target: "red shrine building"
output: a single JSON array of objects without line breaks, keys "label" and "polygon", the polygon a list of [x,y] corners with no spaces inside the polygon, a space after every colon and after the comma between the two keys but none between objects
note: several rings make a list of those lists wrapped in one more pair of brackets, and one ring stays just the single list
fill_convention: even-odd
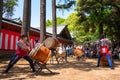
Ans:
[{"label": "red shrine building", "polygon": [[[1,51],[5,50],[6,52],[6,50],[11,51],[12,49],[12,51],[16,50],[17,47],[16,44],[19,39],[19,37],[21,33],[21,31],[22,25],[16,22],[6,19],[2,19],[2,27],[1,31],[0,35],[1,33],[0,40],[0,51],[3,50]],[[58,39],[60,43],[67,44],[73,44],[71,36],[69,31],[68,30],[67,25],[59,25],[61,26],[57,26],[57,39]],[[31,48],[35,47],[34,46],[35,40],[40,40],[40,30],[36,28],[31,27],[30,30],[30,34]],[[46,30],[46,38],[49,37],[51,37],[53,35],[52,32],[52,27],[48,27]]]}]

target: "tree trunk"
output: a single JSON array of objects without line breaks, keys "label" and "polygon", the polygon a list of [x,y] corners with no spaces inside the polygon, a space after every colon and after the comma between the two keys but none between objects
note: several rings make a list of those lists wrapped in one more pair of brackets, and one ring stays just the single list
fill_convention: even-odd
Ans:
[{"label": "tree trunk", "polygon": [[[3,0],[0,0],[0,31],[1,33],[2,23],[2,14],[3,4]],[[1,36],[1,35],[0,34],[0,36]]]},{"label": "tree trunk", "polygon": [[40,41],[41,43],[45,40],[46,36],[45,38],[46,34],[46,0],[40,0]]},{"label": "tree trunk", "polygon": [[[103,34],[103,20],[102,19],[100,20],[99,29],[99,39],[101,39],[101,34]],[[101,12],[103,12],[104,8],[105,7],[102,7],[101,8]],[[102,6],[103,6],[103,0],[101,0],[101,2]],[[103,17],[103,15],[101,13],[101,18],[104,18]]]},{"label": "tree trunk", "polygon": [[103,24],[100,24],[99,27],[99,39],[101,39],[101,34],[103,34]]},{"label": "tree trunk", "polygon": [[52,0],[52,19],[53,31],[53,37],[55,37],[55,39],[57,34],[56,25],[56,0]]},{"label": "tree trunk", "polygon": [[28,35],[29,31],[30,31],[31,19],[31,0],[24,0],[24,4],[23,15],[23,21],[22,26],[23,26],[21,31],[21,35]]}]

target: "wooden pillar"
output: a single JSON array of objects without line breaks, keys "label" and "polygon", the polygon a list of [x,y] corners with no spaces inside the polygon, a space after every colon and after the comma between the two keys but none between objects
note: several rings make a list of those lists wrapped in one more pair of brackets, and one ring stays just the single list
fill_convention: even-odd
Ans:
[{"label": "wooden pillar", "polygon": [[3,0],[0,0],[0,31],[1,33],[2,23],[2,16],[3,4]]},{"label": "wooden pillar", "polygon": [[55,37],[55,39],[57,35],[56,22],[56,0],[52,0],[52,19],[53,31],[53,37]]},{"label": "wooden pillar", "polygon": [[24,35],[22,34],[27,35],[28,35],[29,31],[30,31],[31,21],[31,0],[24,0],[24,4],[23,15],[23,21],[22,26],[23,26],[21,31],[21,35]]},{"label": "wooden pillar", "polygon": [[46,37],[46,0],[40,0],[40,40],[41,44],[45,39]]}]

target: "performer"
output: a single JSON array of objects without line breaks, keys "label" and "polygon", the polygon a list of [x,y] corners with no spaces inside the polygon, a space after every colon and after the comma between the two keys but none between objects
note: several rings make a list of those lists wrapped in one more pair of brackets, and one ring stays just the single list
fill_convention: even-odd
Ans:
[{"label": "performer", "polygon": [[114,69],[110,55],[110,48],[112,44],[110,40],[108,38],[107,39],[105,34],[104,33],[101,37],[101,40],[99,42],[99,48],[100,46],[99,51],[100,49],[98,56],[98,62],[97,67],[99,67],[101,58],[103,57],[101,56],[106,56],[106,57],[108,61],[109,67],[112,69]]},{"label": "performer", "polygon": [[82,58],[83,52],[82,50],[83,46],[82,45],[78,45],[78,47],[77,45],[74,51],[74,54],[78,57],[76,57],[79,62],[80,58]]},{"label": "performer", "polygon": [[59,57],[60,58],[65,59],[65,62],[67,62],[67,59],[66,52],[65,48],[63,44],[59,44],[59,47],[56,48],[57,53]]},{"label": "performer", "polygon": [[27,35],[24,35],[20,36],[20,39],[17,43],[18,50],[17,48],[16,52],[11,60],[8,65],[6,69],[3,73],[7,73],[14,65],[16,62],[22,58],[23,58],[29,62],[30,63],[30,67],[31,67],[33,72],[35,72],[35,70],[32,59],[28,56],[28,51],[30,51],[30,46],[27,41],[28,39]]},{"label": "performer", "polygon": [[44,45],[44,43],[40,43],[40,40],[35,40],[35,43],[34,48],[40,46]]}]

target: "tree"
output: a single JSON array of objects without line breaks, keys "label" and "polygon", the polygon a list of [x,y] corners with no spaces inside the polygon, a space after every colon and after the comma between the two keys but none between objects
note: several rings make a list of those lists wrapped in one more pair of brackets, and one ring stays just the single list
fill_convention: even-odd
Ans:
[{"label": "tree", "polygon": [[117,39],[120,40],[120,36],[119,38],[120,34],[120,22],[119,24],[120,20],[120,1],[118,0],[114,0],[113,2],[109,3],[111,6],[111,13],[109,17],[108,19],[107,17],[107,26],[110,26],[105,28],[107,29],[105,30],[109,36],[113,39]]},{"label": "tree", "polygon": [[65,19],[60,17],[57,17],[57,25],[60,25],[64,23]]},{"label": "tree", "polygon": [[24,4],[23,17],[23,22],[22,27],[23,25],[21,32],[22,36],[24,33],[24,35],[28,35],[30,29],[31,19],[31,0],[24,0]]},{"label": "tree", "polygon": [[[57,20],[56,25],[58,25],[64,24],[65,19],[60,17],[57,17],[56,20],[56,22]],[[46,26],[52,26],[52,20],[49,20],[49,18],[46,22]]]},{"label": "tree", "polygon": [[97,24],[99,28],[99,34],[102,34],[103,32],[103,18],[104,18],[102,13],[103,9],[103,7],[102,2],[103,4],[102,0],[97,1],[93,0],[90,1],[78,0],[77,5],[76,11],[77,10],[79,14],[79,15],[83,16],[82,17],[80,21],[81,21],[82,24],[82,21],[85,28],[86,29],[88,29],[88,30],[84,30],[87,31],[89,31],[89,26],[90,27],[91,26],[95,26],[95,24]]},{"label": "tree", "polygon": [[41,43],[45,40],[46,32],[46,0],[40,0],[40,39]]},{"label": "tree", "polygon": [[[3,0],[0,0],[0,31],[1,33],[2,23],[2,14],[3,4]],[[0,36],[1,38],[1,34]]]},{"label": "tree", "polygon": [[106,28],[109,28],[110,30],[111,26],[110,24],[112,23],[113,24],[117,22],[113,19],[114,11],[120,12],[120,9],[119,4],[114,2],[114,0],[95,0],[97,1],[93,0],[79,0],[77,1],[77,5],[76,9],[80,16],[81,15],[82,17],[80,21],[81,23],[85,23],[84,27],[87,27],[88,30],[88,27],[94,27],[92,28],[98,27],[99,33],[99,38],[101,34],[104,33]]},{"label": "tree", "polygon": [[46,21],[46,26],[49,27],[47,26],[52,26],[52,20],[47,19],[49,20]]},{"label": "tree", "polygon": [[[62,0],[64,1],[60,0],[59,1],[59,2],[56,7],[56,8],[60,9],[69,10],[74,4],[75,6],[76,0]],[[62,3],[61,4],[61,2],[62,2]]]},{"label": "tree", "polygon": [[81,23],[79,21],[82,17],[77,15],[79,14],[77,12],[73,12],[75,13],[70,14],[66,20],[65,19],[64,24],[68,24],[68,28],[69,30],[72,34],[73,38],[77,38],[76,39],[75,43],[88,43],[96,41],[98,37],[97,35],[97,31],[94,31],[94,33],[90,31],[89,32],[85,32],[83,24],[82,26]]},{"label": "tree", "polygon": [[[19,5],[18,4],[18,0],[3,0],[3,10],[2,13],[5,17],[6,18],[10,19],[14,14],[15,6]],[[1,1],[2,1],[2,0],[1,0]]]},{"label": "tree", "polygon": [[53,37],[55,37],[55,39],[57,34],[56,25],[56,0],[52,0],[52,19],[53,31]]}]

